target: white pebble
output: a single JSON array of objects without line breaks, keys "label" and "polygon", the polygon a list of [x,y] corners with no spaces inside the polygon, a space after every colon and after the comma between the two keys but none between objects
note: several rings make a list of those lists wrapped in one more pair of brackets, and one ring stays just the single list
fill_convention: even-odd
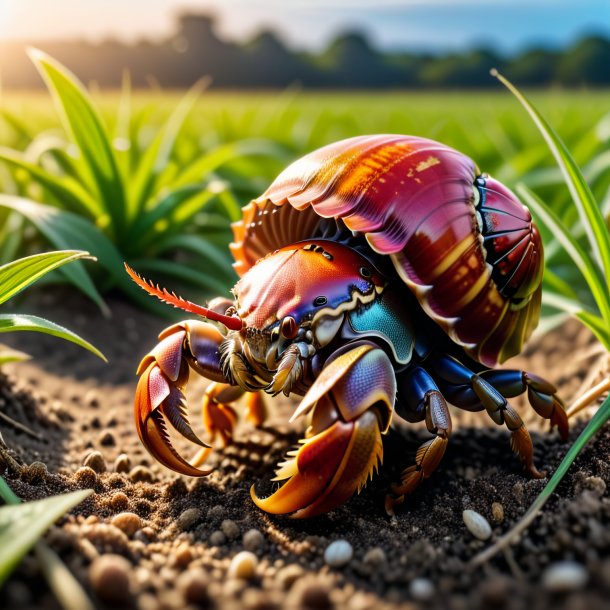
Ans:
[{"label": "white pebble", "polygon": [[353,554],[353,549],[350,543],[345,540],[336,540],[327,547],[324,554],[324,559],[327,564],[332,567],[342,567],[351,561]]},{"label": "white pebble", "polygon": [[471,533],[474,536],[480,540],[486,540],[490,538],[492,534],[492,530],[488,521],[480,513],[468,509],[463,511],[463,520],[467,528]]},{"label": "white pebble", "polygon": [[409,593],[416,601],[426,601],[431,599],[434,595],[435,591],[433,583],[428,578],[414,578],[409,585]]},{"label": "white pebble", "polygon": [[583,588],[587,582],[588,578],[587,572],[584,566],[578,563],[571,561],[563,561],[551,565],[544,570],[542,577],[542,581],[544,588],[548,591],[560,593],[572,591]]},{"label": "white pebble", "polygon": [[229,577],[246,580],[251,580],[255,576],[258,560],[254,553],[247,551],[241,551],[233,557],[228,570]]}]

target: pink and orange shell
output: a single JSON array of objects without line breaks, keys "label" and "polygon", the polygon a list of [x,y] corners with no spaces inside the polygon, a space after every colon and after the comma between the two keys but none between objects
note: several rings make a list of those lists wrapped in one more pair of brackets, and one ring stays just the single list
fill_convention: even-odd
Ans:
[{"label": "pink and orange shell", "polygon": [[399,276],[412,291],[427,314],[474,359],[488,366],[493,366],[518,353],[538,322],[540,308],[543,253],[539,234],[529,212],[511,191],[494,179],[482,175],[471,159],[446,145],[419,137],[396,135],[376,135],[351,138],[321,148],[301,158],[286,168],[262,195],[244,208],[242,220],[233,225],[234,242],[231,246],[237,273],[241,276],[265,255],[289,244],[315,237],[322,218],[341,219],[348,229],[364,236],[373,251],[390,257]]}]

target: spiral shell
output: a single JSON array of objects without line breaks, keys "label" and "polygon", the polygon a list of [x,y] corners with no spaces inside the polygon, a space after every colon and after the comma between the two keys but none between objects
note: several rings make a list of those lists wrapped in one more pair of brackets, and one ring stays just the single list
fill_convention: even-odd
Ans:
[{"label": "spiral shell", "polygon": [[518,353],[537,324],[540,308],[543,254],[540,236],[528,210],[510,190],[497,181],[481,174],[471,158],[445,145],[425,138],[399,135],[376,135],[356,137],[330,144],[303,157],[286,168],[262,195],[243,209],[243,219],[233,225],[234,241],[231,245],[237,273],[242,275],[261,257],[285,245],[319,236],[323,219],[338,218],[353,232],[364,235],[373,251],[390,257],[400,277],[409,286],[428,315],[473,358],[488,366],[493,366]]}]

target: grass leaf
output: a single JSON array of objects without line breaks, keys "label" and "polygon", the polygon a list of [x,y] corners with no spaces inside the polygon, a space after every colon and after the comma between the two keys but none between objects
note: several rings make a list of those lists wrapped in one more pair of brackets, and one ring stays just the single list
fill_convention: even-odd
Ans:
[{"label": "grass leaf", "polygon": [[[16,504],[10,504],[0,507],[0,586],[23,557],[36,543],[39,539],[53,523],[91,494],[94,490],[80,490],[74,492],[31,502]],[[0,482],[5,496],[7,486],[4,480],[0,478]]]},{"label": "grass leaf", "polygon": [[67,340],[80,346],[91,352],[106,362],[105,356],[95,347],[71,331],[59,325],[40,317],[36,316],[21,314],[0,314],[0,333],[18,331],[33,331],[40,332],[58,337]]},{"label": "grass leaf", "polygon": [[86,258],[92,258],[87,251],[71,250],[42,253],[19,259],[13,262],[0,266],[0,305],[51,271],[75,260]]}]

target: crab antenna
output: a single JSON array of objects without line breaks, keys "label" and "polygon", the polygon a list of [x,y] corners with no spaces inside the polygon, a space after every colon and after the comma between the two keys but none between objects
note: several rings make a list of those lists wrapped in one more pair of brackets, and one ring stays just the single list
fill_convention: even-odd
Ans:
[{"label": "crab antenna", "polygon": [[220,314],[184,299],[174,293],[170,293],[164,288],[160,288],[159,285],[154,285],[151,281],[144,278],[137,273],[126,263],[124,263],[125,269],[135,283],[151,295],[155,296],[163,302],[178,308],[220,323],[232,330],[240,330],[244,327],[241,319],[237,317]]}]

